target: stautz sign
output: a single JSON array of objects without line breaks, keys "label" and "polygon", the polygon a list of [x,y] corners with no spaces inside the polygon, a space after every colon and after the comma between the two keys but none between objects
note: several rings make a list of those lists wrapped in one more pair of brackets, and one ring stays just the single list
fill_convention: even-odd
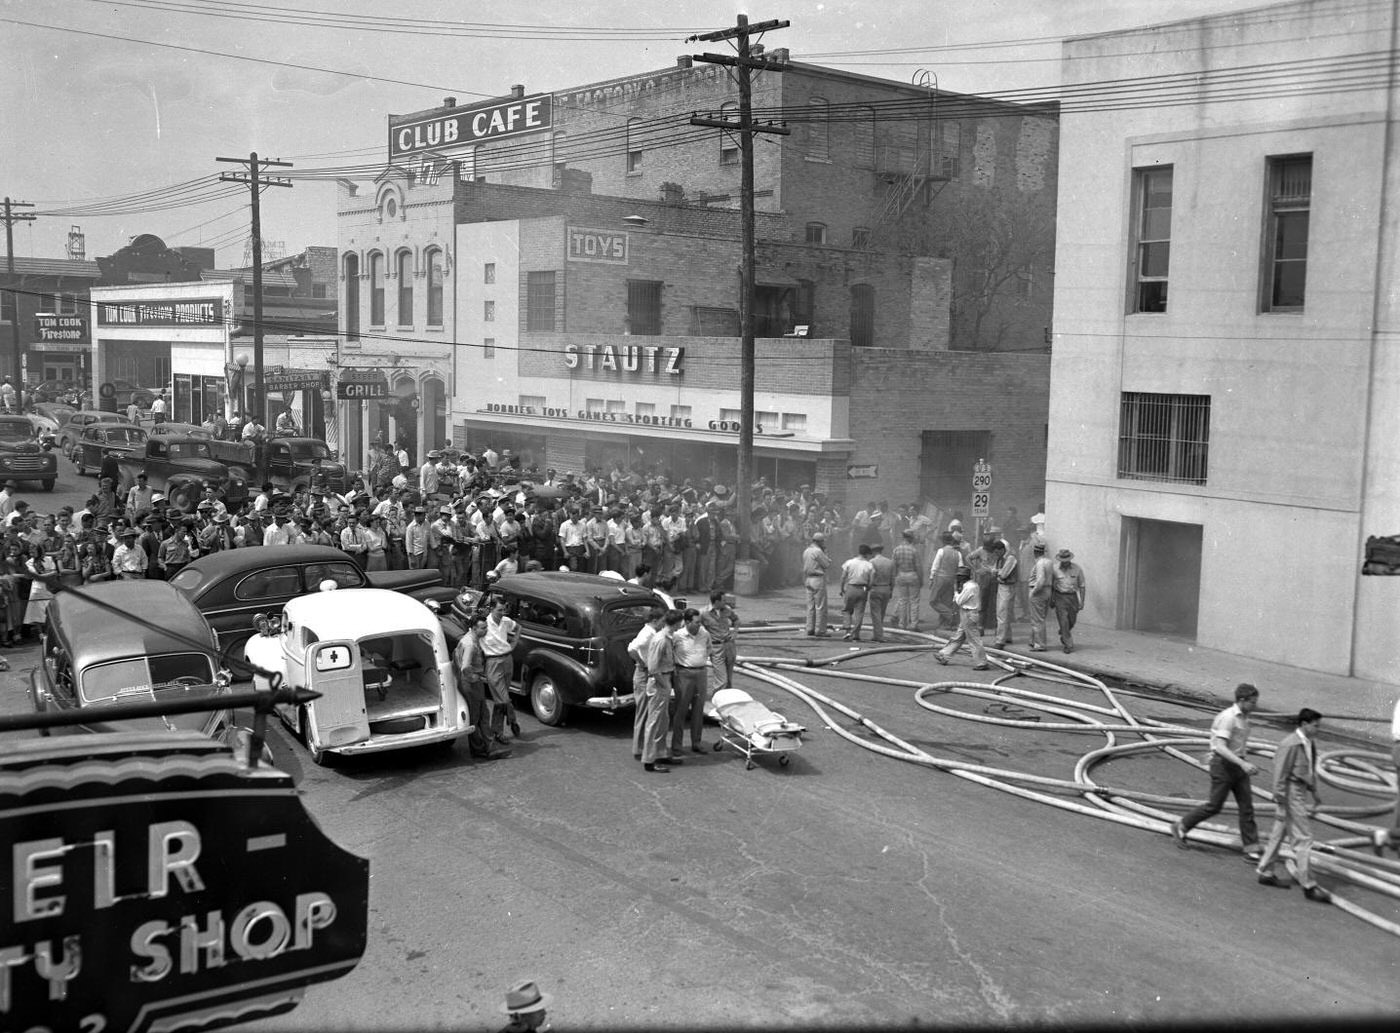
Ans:
[{"label": "stautz sign", "polygon": [[18,743],[0,764],[0,875],[11,903],[0,909],[0,1028],[81,1030],[103,1033],[212,1028],[288,1011],[299,1001],[304,986],[348,974],[365,951],[367,930],[368,863],[330,842],[305,810],[291,778],[275,770],[242,770],[227,748],[194,733],[117,733]]},{"label": "stautz sign", "polygon": [[459,109],[451,109],[420,119],[389,125],[389,160],[423,151],[465,147],[519,134],[549,129],[552,124],[552,94],[541,94]]},{"label": "stautz sign", "polygon": [[566,344],[563,349],[564,364],[567,369],[594,372],[665,374],[675,376],[683,375],[684,346]]}]

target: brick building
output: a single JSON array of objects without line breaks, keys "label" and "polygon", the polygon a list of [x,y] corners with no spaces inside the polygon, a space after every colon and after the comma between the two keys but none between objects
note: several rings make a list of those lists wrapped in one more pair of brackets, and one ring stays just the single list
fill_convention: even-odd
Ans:
[{"label": "brick building", "polygon": [[[534,97],[518,87],[502,100],[462,109],[449,97],[441,107],[390,118],[390,165],[372,188],[343,182],[340,207],[347,345],[354,327],[360,366],[387,365],[413,382],[445,360],[451,364],[451,438],[511,448],[558,470],[618,462],[670,468],[674,475],[732,479],[738,433],[739,150],[732,134],[689,126],[690,114],[735,115],[737,92],[724,71],[682,60],[675,67]],[[1042,492],[1058,125],[1054,107],[1020,107],[791,62],[787,71],[757,76],[754,116],[788,122],[792,135],[763,137],[756,149],[756,472],[789,487],[811,482],[841,500],[851,489],[901,502],[928,495],[947,508],[968,508],[972,460],[985,457],[1006,471],[997,499],[1034,507]],[[405,320],[393,311],[395,275],[421,281],[437,254],[452,298],[438,324]],[[677,358],[667,372],[650,373],[648,347]]]}]

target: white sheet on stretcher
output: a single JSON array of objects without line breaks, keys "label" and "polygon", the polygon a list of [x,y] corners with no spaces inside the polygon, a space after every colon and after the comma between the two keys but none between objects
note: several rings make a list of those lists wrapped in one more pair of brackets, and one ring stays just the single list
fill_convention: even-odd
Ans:
[{"label": "white sheet on stretcher", "polygon": [[721,724],[732,733],[742,736],[760,748],[772,748],[775,740],[784,739],[799,742],[803,727],[787,720],[750,696],[742,690],[730,688],[717,691],[713,699]]}]

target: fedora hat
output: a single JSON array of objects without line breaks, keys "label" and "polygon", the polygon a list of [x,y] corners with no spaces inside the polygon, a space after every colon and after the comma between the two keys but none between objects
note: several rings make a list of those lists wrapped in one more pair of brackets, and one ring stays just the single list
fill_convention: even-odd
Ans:
[{"label": "fedora hat", "polygon": [[507,991],[505,1002],[501,1010],[507,1014],[527,1013],[544,1010],[552,1002],[552,996],[540,991],[535,981],[527,980],[515,985]]}]

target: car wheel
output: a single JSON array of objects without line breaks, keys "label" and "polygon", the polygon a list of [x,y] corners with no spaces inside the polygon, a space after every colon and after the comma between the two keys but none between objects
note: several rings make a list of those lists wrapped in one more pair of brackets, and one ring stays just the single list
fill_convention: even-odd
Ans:
[{"label": "car wheel", "polygon": [[548,674],[542,672],[535,675],[530,684],[530,700],[533,712],[540,722],[548,726],[557,726],[563,722],[567,708],[559,693],[555,680]]}]

